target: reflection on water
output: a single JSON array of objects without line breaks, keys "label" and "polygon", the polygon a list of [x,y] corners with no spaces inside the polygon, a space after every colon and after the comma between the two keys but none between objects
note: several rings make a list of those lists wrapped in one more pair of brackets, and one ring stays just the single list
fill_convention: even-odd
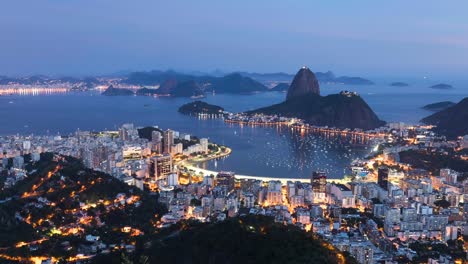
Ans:
[{"label": "reflection on water", "polygon": [[[108,97],[93,93],[70,93],[39,96],[0,96],[0,116],[2,116],[1,135],[21,133],[26,134],[55,134],[59,132],[63,134],[71,133],[77,130],[96,130],[115,129],[124,123],[131,122],[138,126],[158,125],[163,128],[170,128],[181,132],[208,138],[212,141],[229,146],[234,152],[227,158],[210,162],[205,163],[206,168],[220,170],[231,170],[239,174],[278,177],[301,177],[308,178],[313,170],[323,170],[328,172],[331,177],[342,177],[344,170],[354,158],[361,157],[370,151],[360,146],[356,146],[346,138],[329,137],[322,135],[310,134],[277,127],[251,127],[224,123],[221,119],[200,120],[196,118],[182,115],[177,112],[178,107],[190,101],[188,98],[157,98],[136,96],[124,97]],[[440,93],[386,94],[383,87],[373,86],[366,88],[376,90],[372,94],[358,90],[382,120],[392,121],[414,122],[431,113],[419,108],[425,104],[447,100],[458,102],[468,93]],[[210,96],[203,101],[222,106],[228,111],[238,112],[270,105],[284,100],[285,93],[270,92],[251,95],[222,95]],[[326,87],[322,90],[326,93],[344,87],[332,88]]]},{"label": "reflection on water", "polygon": [[[200,166],[206,169],[217,170],[232,170],[232,168],[237,168],[236,172],[240,174],[283,177],[297,177],[308,178],[313,170],[321,170],[326,172],[333,178],[339,178],[343,176],[344,171],[352,160],[364,156],[368,151],[362,144],[354,145],[350,137],[334,137],[317,134],[307,133],[302,133],[296,130],[292,130],[285,127],[273,127],[269,128],[261,127],[243,127],[237,126],[239,138],[230,145],[233,149],[233,154],[240,151],[242,155],[232,156],[226,159],[221,159],[217,161],[208,161]],[[231,128],[236,129],[235,124]]]}]

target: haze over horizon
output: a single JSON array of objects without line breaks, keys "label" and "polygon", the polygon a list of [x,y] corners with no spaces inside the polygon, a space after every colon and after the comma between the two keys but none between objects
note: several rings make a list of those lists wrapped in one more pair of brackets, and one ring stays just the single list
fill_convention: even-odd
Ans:
[{"label": "haze over horizon", "polygon": [[468,20],[466,16],[468,2],[460,0],[448,4],[437,1],[394,1],[382,3],[369,0],[357,2],[319,1],[246,1],[224,2],[205,0],[195,2],[142,0],[137,2],[118,0],[91,1],[23,0],[3,3],[0,12],[0,28],[5,41],[0,42],[0,75],[52,74],[57,75],[86,75],[105,74],[126,70],[170,69],[208,72],[218,69],[225,71],[274,72],[295,73],[300,66],[309,65],[313,71],[331,70],[340,75],[352,75],[365,77],[384,76],[451,78],[461,79],[468,70]]}]

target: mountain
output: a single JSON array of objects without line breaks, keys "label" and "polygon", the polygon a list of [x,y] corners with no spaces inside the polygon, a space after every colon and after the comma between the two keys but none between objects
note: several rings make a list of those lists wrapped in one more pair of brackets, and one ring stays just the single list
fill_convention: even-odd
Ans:
[{"label": "mountain", "polygon": [[134,95],[134,93],[132,90],[121,88],[114,88],[111,84],[102,94],[102,95],[109,96],[127,96]]},{"label": "mountain", "polygon": [[290,82],[293,78],[295,76],[287,73],[280,72],[276,73],[255,73],[241,72],[237,72],[240,74],[245,77],[248,77],[261,82],[275,81],[280,82]]},{"label": "mountain", "polygon": [[320,95],[320,89],[318,81],[314,73],[310,69],[306,67],[302,67],[297,73],[294,78],[288,90],[286,100],[289,100],[293,98],[302,96],[308,94],[313,94]]},{"label": "mountain", "polygon": [[454,138],[468,134],[468,97],[466,97],[458,103],[441,111],[440,111],[422,119],[421,121],[422,123],[436,125],[434,131],[438,133],[446,136],[449,138]]},{"label": "mountain", "polygon": [[272,91],[284,92],[288,91],[290,85],[287,83],[280,83],[278,84],[269,90]]},{"label": "mountain", "polygon": [[404,82],[394,82],[390,83],[390,86],[397,87],[404,87],[409,86],[409,84]]},{"label": "mountain", "polygon": [[267,87],[251,78],[243,76],[238,73],[234,73],[218,78],[211,78],[211,83],[208,87],[208,89],[217,93],[236,93],[234,94],[243,93],[250,93],[260,91],[267,91],[268,89]]},{"label": "mountain", "polygon": [[456,104],[454,102],[446,101],[442,101],[444,102],[439,102],[426,105],[422,107],[422,108],[426,110],[433,111],[437,112],[445,109],[454,105]]},{"label": "mountain", "polygon": [[181,106],[178,110],[180,113],[189,115],[196,114],[222,114],[224,110],[225,109],[221,107],[216,105],[212,105],[202,101],[193,101],[195,102],[188,103]]},{"label": "mountain", "polygon": [[197,96],[204,93],[201,88],[200,85],[193,80],[183,81],[179,81],[176,79],[168,79],[162,83],[159,89],[148,89],[143,88],[138,91],[140,94],[159,95],[179,97],[186,97]]},{"label": "mountain", "polygon": [[315,74],[317,79],[321,82],[335,82],[336,78],[335,74],[331,71],[328,71],[324,73],[322,72],[316,72]]},{"label": "mountain", "polygon": [[[370,85],[375,84],[371,81],[360,77],[354,77],[344,76],[336,77],[332,71],[325,72],[315,72],[316,79],[322,83],[337,83],[353,85]],[[257,73],[239,72],[242,76],[249,77],[253,79],[263,83],[272,82],[291,82],[295,76],[290,74],[284,73]]]},{"label": "mountain", "polygon": [[344,91],[339,94],[334,94],[322,97],[320,94],[320,87],[315,75],[309,68],[303,67],[298,72],[294,78],[293,82],[289,88],[285,101],[281,103],[247,112],[245,113],[251,115],[255,114],[276,115],[286,117],[294,117],[302,119],[313,125],[355,129],[358,128],[367,130],[376,128],[385,124],[385,122],[380,120],[370,107],[360,96],[355,93]]},{"label": "mountain", "polygon": [[185,97],[198,96],[203,94],[203,92],[199,84],[193,80],[188,80],[190,81],[184,81],[176,84],[176,86],[171,90],[170,94],[175,97]]},{"label": "mountain", "polygon": [[351,85],[373,85],[375,84],[371,81],[360,77],[352,77],[346,76],[342,76],[335,79],[335,82]]},{"label": "mountain", "polygon": [[356,128],[367,130],[373,129],[381,126],[386,123],[380,120],[374,112],[360,96],[356,95],[349,96],[344,94],[334,94],[323,97],[316,94],[307,94],[287,100],[285,102],[248,112],[246,114],[256,114],[277,115],[287,117],[294,117],[302,119],[313,125],[355,129]]},{"label": "mountain", "polygon": [[[222,77],[209,76],[205,75],[199,76],[180,73],[172,71],[153,71],[149,72],[135,72],[130,74],[127,79],[122,82],[133,85],[161,85],[156,94],[181,97],[200,96],[206,91],[214,91],[217,93],[249,93],[259,91],[268,91],[267,87],[249,77],[245,77],[238,73],[229,74]],[[141,93],[154,92],[146,90],[142,90]]]},{"label": "mountain", "polygon": [[430,88],[435,89],[443,89],[441,90],[448,89],[452,89],[453,87],[452,85],[441,83],[442,84],[438,84],[430,86]]}]

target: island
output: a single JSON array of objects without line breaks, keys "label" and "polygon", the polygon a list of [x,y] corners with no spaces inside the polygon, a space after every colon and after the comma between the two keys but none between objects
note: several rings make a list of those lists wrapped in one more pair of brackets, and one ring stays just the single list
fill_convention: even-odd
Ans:
[{"label": "island", "polygon": [[335,82],[336,82],[344,84],[353,85],[374,85],[374,82],[370,81],[370,80],[359,77],[352,77],[346,76],[336,77]]},{"label": "island", "polygon": [[390,86],[397,87],[405,87],[409,86],[409,84],[404,82],[394,82],[390,83]]},{"label": "island", "polygon": [[435,89],[442,89],[440,90],[448,89],[452,89],[453,87],[454,86],[447,84],[442,83],[438,84],[430,86],[430,88]]},{"label": "island", "polygon": [[296,75],[288,91],[285,102],[247,112],[246,115],[274,115],[282,117],[290,117],[299,118],[312,125],[354,129],[358,128],[368,130],[382,126],[386,123],[379,119],[373,111],[361,97],[356,93],[344,91],[339,94],[334,94],[321,97],[319,83],[313,72],[308,67],[303,67]]},{"label": "island", "polygon": [[443,102],[431,103],[433,104],[428,104],[422,107],[422,109],[423,109],[436,112],[443,110],[454,105],[455,105],[455,103],[450,101],[441,101]]},{"label": "island", "polygon": [[209,114],[218,115],[223,114],[224,110],[225,109],[221,107],[216,105],[209,104],[205,102],[201,101],[193,101],[195,102],[188,103],[181,106],[178,110],[180,113],[188,115]]},{"label": "island", "polygon": [[434,131],[447,137],[451,139],[455,139],[459,136],[463,136],[468,134],[468,97],[466,97],[458,103],[441,111],[440,111],[422,119],[421,122],[426,124],[435,125]]},{"label": "island", "polygon": [[132,90],[123,88],[114,88],[111,84],[102,94],[102,95],[109,96],[129,96],[134,95],[134,92]]}]

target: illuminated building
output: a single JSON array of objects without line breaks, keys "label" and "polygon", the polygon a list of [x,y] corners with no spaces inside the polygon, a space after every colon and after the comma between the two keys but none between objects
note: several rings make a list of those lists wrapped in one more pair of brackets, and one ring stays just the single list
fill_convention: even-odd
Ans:
[{"label": "illuminated building", "polygon": [[167,154],[171,153],[171,148],[174,143],[174,131],[168,129],[168,130],[165,131],[163,137],[163,153],[166,154]]},{"label": "illuminated building", "polygon": [[179,177],[177,173],[170,173],[167,178],[167,185],[171,186],[175,186],[179,185]]},{"label": "illuminated building", "polygon": [[234,180],[235,180],[233,172],[219,172],[216,177],[216,186],[224,187],[229,191],[234,189]]},{"label": "illuminated building", "polygon": [[158,131],[153,131],[151,136],[152,150],[157,153],[162,154],[162,136],[160,132]]},{"label": "illuminated building", "polygon": [[162,156],[156,156],[151,158],[150,160],[149,173],[150,177],[154,178],[155,180],[166,179],[168,175],[170,175],[173,171],[173,166],[172,157],[169,155],[164,155]]},{"label": "illuminated building", "polygon": [[327,177],[325,173],[323,172],[313,172],[311,182],[314,194],[315,193],[326,193],[326,186],[327,182],[326,181]]}]

